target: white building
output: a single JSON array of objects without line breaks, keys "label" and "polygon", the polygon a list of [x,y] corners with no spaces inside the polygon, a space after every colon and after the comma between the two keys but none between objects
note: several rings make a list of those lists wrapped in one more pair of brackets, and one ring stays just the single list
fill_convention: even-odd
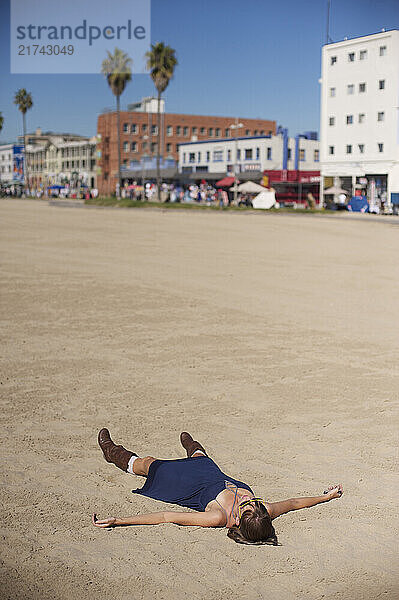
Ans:
[{"label": "white building", "polygon": [[344,188],[351,194],[362,187],[371,204],[391,203],[391,194],[399,192],[399,137],[398,133],[399,81],[399,30],[393,30],[325,45],[322,50],[320,147],[321,191],[333,184]]},{"label": "white building", "polygon": [[319,171],[319,142],[315,139],[308,139],[316,135],[305,134],[296,138],[289,138],[286,130],[280,129],[281,134],[273,136],[261,136],[228,138],[216,140],[196,141],[179,144],[179,173],[204,173],[222,175],[229,174],[233,175],[236,166],[236,173],[251,172],[256,177],[260,177],[263,171],[291,170],[310,171]]},{"label": "white building", "polygon": [[67,184],[73,187],[83,184],[92,187],[96,187],[96,151],[97,137],[88,138],[71,134],[43,133],[38,128],[34,134],[27,134],[28,145],[26,154],[27,158],[29,184],[33,189],[54,185],[62,185]]},{"label": "white building", "polygon": [[14,144],[5,144],[0,146],[0,182],[3,183],[11,182],[13,179],[13,152]]}]

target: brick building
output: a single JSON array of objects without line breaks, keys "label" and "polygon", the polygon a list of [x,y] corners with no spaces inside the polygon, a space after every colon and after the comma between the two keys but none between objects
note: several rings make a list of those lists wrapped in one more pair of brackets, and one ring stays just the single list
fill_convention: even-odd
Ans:
[{"label": "brick building", "polygon": [[[153,112],[155,104],[151,99],[145,99],[140,103],[131,105],[132,109],[120,113],[120,130],[122,180],[128,181],[137,177],[137,171],[129,172],[129,167],[140,163],[142,157],[155,157],[157,153],[157,113]],[[231,127],[236,120],[231,117],[205,116],[184,114],[174,114],[161,112],[161,143],[160,154],[163,159],[169,159],[169,164],[176,163],[176,173],[179,154],[179,144],[189,141],[215,140],[234,136],[234,131]],[[97,185],[101,195],[114,194],[118,175],[117,128],[117,112],[105,112],[99,115],[97,128],[98,138],[97,154],[98,166]],[[239,118],[241,126],[239,133],[240,137],[247,137],[259,135],[274,135],[276,131],[276,122],[270,120]]]}]

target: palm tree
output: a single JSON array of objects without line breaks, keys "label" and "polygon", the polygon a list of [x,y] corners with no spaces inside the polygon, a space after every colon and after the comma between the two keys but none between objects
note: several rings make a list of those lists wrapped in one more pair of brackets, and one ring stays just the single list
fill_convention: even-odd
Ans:
[{"label": "palm tree", "polygon": [[26,190],[28,183],[28,169],[27,158],[26,131],[26,112],[33,106],[33,102],[31,94],[27,92],[25,88],[20,88],[15,94],[14,100],[14,104],[18,106],[18,108],[22,114],[23,120],[23,128],[24,150],[24,186]]},{"label": "palm tree", "polygon": [[128,55],[116,47],[112,55],[108,50],[107,53],[108,57],[102,62],[101,72],[106,76],[108,84],[116,97],[117,113],[117,134],[118,156],[118,171],[119,193],[120,194],[122,185],[121,176],[121,160],[120,137],[120,97],[124,90],[127,84],[132,78],[130,65],[132,64],[132,60]]},{"label": "palm tree", "polygon": [[158,93],[157,127],[158,131],[157,158],[157,179],[158,201],[160,198],[160,186],[161,182],[160,169],[160,152],[161,132],[160,105],[161,95],[166,89],[170,80],[173,76],[174,70],[178,62],[175,54],[175,50],[161,42],[156,44],[151,44],[151,50],[146,53],[147,63],[147,67],[151,72],[150,74]]}]

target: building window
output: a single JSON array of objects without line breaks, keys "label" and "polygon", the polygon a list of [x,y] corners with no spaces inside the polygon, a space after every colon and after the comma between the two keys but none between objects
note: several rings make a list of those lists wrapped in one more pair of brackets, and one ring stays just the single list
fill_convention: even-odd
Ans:
[{"label": "building window", "polygon": [[177,153],[179,150],[179,144],[176,144],[176,148],[175,146],[176,150]]},{"label": "building window", "polygon": [[183,129],[183,135],[184,137],[188,137],[188,128],[186,125]]},{"label": "building window", "polygon": [[252,160],[253,158],[253,152],[252,148],[248,148],[244,150],[245,161],[246,160]]},{"label": "building window", "polygon": [[289,148],[287,150],[287,160],[291,160],[292,158],[292,150],[293,149]]},{"label": "building window", "polygon": [[381,90],[385,89],[385,80],[379,80],[379,90]]},{"label": "building window", "polygon": [[329,117],[329,126],[334,126],[335,124],[335,117]]},{"label": "building window", "polygon": [[129,131],[129,127],[128,123],[124,123],[123,126],[123,131],[124,133],[128,133]]},{"label": "building window", "polygon": [[131,151],[133,152],[137,152],[137,142],[132,142],[131,145]]},{"label": "building window", "polygon": [[207,151],[206,154],[206,162],[210,162],[210,151]]},{"label": "building window", "polygon": [[352,145],[346,145],[346,152],[347,154],[351,154],[352,152]]},{"label": "building window", "polygon": [[258,136],[258,130],[254,130],[254,136]]},{"label": "building window", "polygon": [[222,162],[223,160],[223,150],[215,150],[213,153],[213,161],[216,162]]},{"label": "building window", "polygon": [[169,154],[172,150],[172,145],[171,143],[167,143],[166,146],[166,150]]},{"label": "building window", "polygon": [[227,161],[231,161],[231,149],[228,149],[227,152]]},{"label": "building window", "polygon": [[189,152],[189,161],[190,163],[194,163],[195,161],[195,152],[191,152],[190,154]]},{"label": "building window", "polygon": [[148,146],[147,142],[143,142],[142,145],[142,149],[143,151],[147,150]]},{"label": "building window", "polygon": [[173,127],[170,125],[168,125],[167,128],[167,136],[169,136],[169,137],[173,135]]},{"label": "building window", "polygon": [[347,94],[350,95],[354,94],[354,84],[348,84],[347,87]]},{"label": "building window", "polygon": [[314,162],[319,162],[319,150],[314,150]]},{"label": "building window", "polygon": [[198,163],[202,162],[201,161],[201,152],[198,152]]},{"label": "building window", "polygon": [[382,143],[378,143],[378,152],[381,153],[384,151],[384,144]]},{"label": "building window", "polygon": [[177,126],[176,129],[176,135],[179,136],[181,135],[181,126]]},{"label": "building window", "polygon": [[273,148],[269,147],[267,149],[267,160],[272,160],[272,149]]},{"label": "building window", "polygon": [[246,136],[250,136],[250,131],[248,128],[245,133]]},{"label": "building window", "polygon": [[365,148],[364,144],[358,144],[358,148],[361,155],[362,154],[364,153],[364,148]]},{"label": "building window", "polygon": [[377,121],[381,122],[384,121],[385,117],[385,113],[382,111],[383,112],[378,112],[377,115]]},{"label": "building window", "polygon": [[329,91],[330,93],[330,97],[335,97],[336,95],[336,89],[335,87],[331,87]]},{"label": "building window", "polygon": [[209,137],[213,137],[213,128],[209,128],[208,133]]},{"label": "building window", "polygon": [[236,160],[240,160],[241,158],[241,149],[237,149],[237,153]]},{"label": "building window", "polygon": [[301,161],[305,161],[305,149],[299,149],[299,160]]},{"label": "building window", "polygon": [[384,44],[384,46],[380,46],[379,49],[379,56],[385,56],[387,53],[387,48]]},{"label": "building window", "polygon": [[220,128],[216,128],[215,131],[215,137],[220,137],[221,132]]},{"label": "building window", "polygon": [[347,125],[352,124],[353,124],[353,115],[347,115],[346,118],[346,123]]},{"label": "building window", "polygon": [[151,144],[151,153],[156,153],[157,151],[157,144],[158,143],[154,142],[152,143]]},{"label": "building window", "polygon": [[332,65],[336,64],[337,60],[337,56],[331,56],[330,59],[330,63],[331,67]]},{"label": "building window", "polygon": [[123,149],[125,153],[129,152],[129,142],[124,142],[123,145]]},{"label": "building window", "polygon": [[144,135],[147,131],[147,124],[143,124],[142,127],[142,132]]},{"label": "building window", "polygon": [[186,161],[186,153],[183,153],[183,163],[187,162]]},{"label": "building window", "polygon": [[192,135],[197,135],[197,127],[192,127]]},{"label": "building window", "polygon": [[353,52],[349,53],[348,54],[348,62],[354,62],[355,58],[355,53]]},{"label": "building window", "polygon": [[132,124],[131,127],[131,134],[137,134],[137,124]]},{"label": "building window", "polygon": [[358,121],[360,125],[361,124],[365,122],[365,113],[359,113],[358,117]]},{"label": "building window", "polygon": [[123,165],[126,166],[127,166],[128,162],[128,160],[126,159],[123,160]]},{"label": "building window", "polygon": [[231,129],[227,128],[225,130],[225,137],[230,137],[230,130]]},{"label": "building window", "polygon": [[329,146],[329,155],[334,155],[334,146]]},{"label": "building window", "polygon": [[359,55],[359,59],[361,60],[365,60],[367,57],[367,50],[360,50]]},{"label": "building window", "polygon": [[153,135],[157,135],[158,131],[157,125],[152,125],[151,128],[151,134]]},{"label": "building window", "polygon": [[201,127],[200,129],[200,133],[201,135],[205,135],[205,127]]},{"label": "building window", "polygon": [[364,82],[359,84],[359,93],[363,93],[366,92],[366,82],[365,84]]}]

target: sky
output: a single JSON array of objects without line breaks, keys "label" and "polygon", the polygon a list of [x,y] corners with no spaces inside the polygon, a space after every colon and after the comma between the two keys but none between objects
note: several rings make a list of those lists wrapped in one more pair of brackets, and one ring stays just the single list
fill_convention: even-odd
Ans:
[{"label": "sky", "polygon": [[[166,112],[270,119],[289,129],[290,135],[319,129],[319,82],[321,62],[321,48],[326,40],[327,0],[241,0],[151,0],[151,42],[162,41],[175,49],[178,62],[174,76],[165,92]],[[115,106],[115,99],[102,75],[34,75],[10,74],[9,24],[10,0],[0,0],[0,109],[4,118],[4,126],[0,136],[0,143],[14,141],[22,128],[21,114],[13,103],[15,92],[24,86],[32,95],[34,104],[27,114],[28,132],[40,127],[44,131],[61,131],[91,136],[96,134],[98,114],[105,108]],[[399,29],[399,0],[331,0],[330,38],[334,41],[370,34],[385,29]],[[155,88],[148,74],[133,75],[121,98],[122,109],[145,96],[155,95]],[[81,0],[92,3],[94,11],[95,0]]]}]

